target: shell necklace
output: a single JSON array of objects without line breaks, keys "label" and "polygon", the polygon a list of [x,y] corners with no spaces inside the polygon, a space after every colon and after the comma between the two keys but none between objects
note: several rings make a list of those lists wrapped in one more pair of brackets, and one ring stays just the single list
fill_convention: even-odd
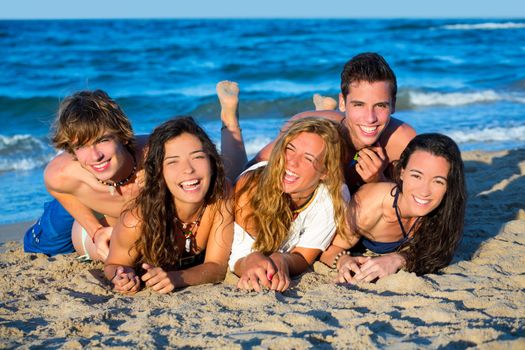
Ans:
[{"label": "shell necklace", "polygon": [[206,208],[205,204],[201,209],[199,214],[196,220],[191,222],[185,222],[181,220],[175,215],[174,220],[180,226],[182,233],[185,238],[185,251],[190,254],[192,247],[192,243],[195,239],[195,236],[199,227],[203,215]]},{"label": "shell necklace", "polygon": [[126,184],[132,179],[136,172],[137,166],[135,157],[133,154],[133,167],[131,173],[124,179],[119,181],[113,182],[108,182],[97,178],[97,181],[103,185],[108,186],[108,190],[111,196],[113,196],[117,188],[122,186]]}]

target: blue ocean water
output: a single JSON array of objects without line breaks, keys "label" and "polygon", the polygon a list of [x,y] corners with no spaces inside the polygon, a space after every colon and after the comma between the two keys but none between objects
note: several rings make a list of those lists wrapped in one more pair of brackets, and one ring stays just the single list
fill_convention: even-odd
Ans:
[{"label": "blue ocean water", "polygon": [[42,173],[45,165],[56,153],[49,144],[49,128],[61,99],[80,89],[103,89],[118,101],[131,119],[136,133],[148,133],[164,119],[177,115],[192,115],[201,123],[215,141],[219,141],[219,107],[215,94],[215,83],[225,79],[238,81],[241,87],[241,121],[249,154],[253,154],[276,134],[283,120],[298,112],[314,108],[311,99],[314,92],[336,97],[339,91],[339,75],[345,62],[360,51],[377,51],[385,57],[397,74],[399,87],[396,116],[414,126],[418,132],[442,131],[454,138],[463,150],[481,149],[486,150],[525,147],[525,20],[464,19],[422,20],[98,20],[0,21],[0,118],[0,224],[31,220],[39,215],[43,201],[49,198],[43,184]]}]

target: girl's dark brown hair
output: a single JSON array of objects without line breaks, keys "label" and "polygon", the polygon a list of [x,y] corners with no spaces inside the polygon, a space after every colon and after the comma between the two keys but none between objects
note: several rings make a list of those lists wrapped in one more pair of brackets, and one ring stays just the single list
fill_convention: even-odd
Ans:
[{"label": "girl's dark brown hair", "polygon": [[439,206],[431,212],[420,219],[413,238],[401,247],[407,261],[406,269],[419,275],[435,272],[450,263],[462,237],[467,196],[464,173],[464,167],[460,151],[457,145],[450,137],[435,133],[417,135],[408,145],[401,155],[394,169],[394,179],[402,192],[403,184],[400,178],[401,169],[405,169],[411,155],[416,151],[424,151],[436,156],[442,157],[448,161],[450,167],[447,179],[447,190]]}]

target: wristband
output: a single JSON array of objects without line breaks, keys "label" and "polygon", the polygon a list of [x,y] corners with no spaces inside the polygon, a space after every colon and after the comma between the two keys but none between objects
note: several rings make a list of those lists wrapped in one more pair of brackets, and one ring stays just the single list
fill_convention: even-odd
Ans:
[{"label": "wristband", "polygon": [[339,252],[335,257],[333,262],[331,266],[332,269],[336,269],[337,267],[337,263],[339,260],[343,255],[350,255],[350,252],[346,250],[342,250],[344,251]]}]

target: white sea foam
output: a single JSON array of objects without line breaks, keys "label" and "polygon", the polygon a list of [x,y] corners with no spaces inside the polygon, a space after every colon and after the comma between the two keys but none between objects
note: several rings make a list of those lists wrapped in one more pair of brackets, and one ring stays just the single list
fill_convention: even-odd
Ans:
[{"label": "white sea foam", "polygon": [[215,84],[202,84],[196,85],[186,87],[182,87],[178,89],[174,89],[170,91],[171,93],[184,95],[190,97],[202,97],[211,96],[216,94]]},{"label": "white sea foam", "polygon": [[[272,137],[259,136],[257,137],[245,137],[245,149],[247,154],[248,160],[249,160],[255,156],[260,150],[270,142],[272,141]],[[218,149],[221,149],[221,145],[220,140],[218,140],[214,143],[216,143]]]},{"label": "white sea foam", "polygon": [[28,134],[19,134],[15,135],[9,136],[0,135],[0,151],[9,147],[14,147],[22,145],[29,145],[35,143],[38,145],[42,145],[42,142],[38,139]]},{"label": "white sea foam", "polygon": [[517,102],[521,102],[516,97],[510,96],[503,96],[492,90],[484,90],[486,91],[470,92],[438,93],[439,92],[424,92],[410,91],[409,93],[410,103],[417,106],[426,106],[439,105],[456,106],[476,103],[493,102],[501,100],[512,100]]},{"label": "white sea foam", "polygon": [[54,150],[48,145],[40,139],[30,135],[23,134],[10,136],[0,135],[0,172],[20,170],[28,170],[45,165],[55,154]]},{"label": "white sea foam", "polygon": [[455,106],[479,103],[488,103],[500,101],[507,101],[525,104],[525,97],[522,93],[514,92],[497,93],[495,90],[483,90],[485,91],[463,92],[442,93],[436,92],[408,91],[410,104],[417,106],[429,106],[438,105]]},{"label": "white sea foam", "polygon": [[435,58],[439,60],[457,65],[461,64],[465,61],[464,60],[457,57],[452,56],[448,55],[442,55],[440,56],[436,56]]},{"label": "white sea foam", "polygon": [[507,22],[503,23],[491,22],[486,23],[468,24],[459,24],[447,25],[443,26],[444,29],[453,30],[489,30],[510,29],[516,29],[525,28],[525,23]]},{"label": "white sea foam", "polygon": [[[320,91],[325,91],[333,89],[334,85],[333,82],[313,83],[303,83],[284,80],[269,80],[259,82],[256,84],[246,84],[241,87],[243,92],[269,92],[293,95],[305,93],[314,93]],[[157,97],[161,96],[176,95],[183,95],[187,97],[204,97],[216,95],[216,89],[215,84],[201,84],[189,86],[162,90],[150,90],[142,91],[141,95]],[[128,96],[122,94],[117,97],[129,97],[134,94],[128,94]]]},{"label": "white sea foam", "polygon": [[48,163],[52,156],[51,157],[39,158],[34,157],[30,158],[23,158],[15,160],[0,159],[0,172],[15,171],[21,171],[28,170],[36,168],[43,166]]},{"label": "white sea foam", "polygon": [[454,130],[446,133],[458,143],[465,143],[474,142],[479,143],[502,142],[521,141],[525,141],[525,124],[520,126],[498,127],[492,127],[481,129],[474,129],[472,128],[460,130]]},{"label": "white sea foam", "polygon": [[273,140],[269,137],[259,136],[261,137],[256,137],[252,139],[245,143],[246,153],[247,151],[248,158],[250,158],[254,156],[265,146],[270,142]]},{"label": "white sea foam", "polygon": [[323,91],[333,89],[334,85],[330,82],[318,83],[301,83],[285,80],[267,80],[257,84],[253,84],[243,87],[243,91],[259,92],[264,91],[268,91],[289,94],[314,93],[319,91]]}]

